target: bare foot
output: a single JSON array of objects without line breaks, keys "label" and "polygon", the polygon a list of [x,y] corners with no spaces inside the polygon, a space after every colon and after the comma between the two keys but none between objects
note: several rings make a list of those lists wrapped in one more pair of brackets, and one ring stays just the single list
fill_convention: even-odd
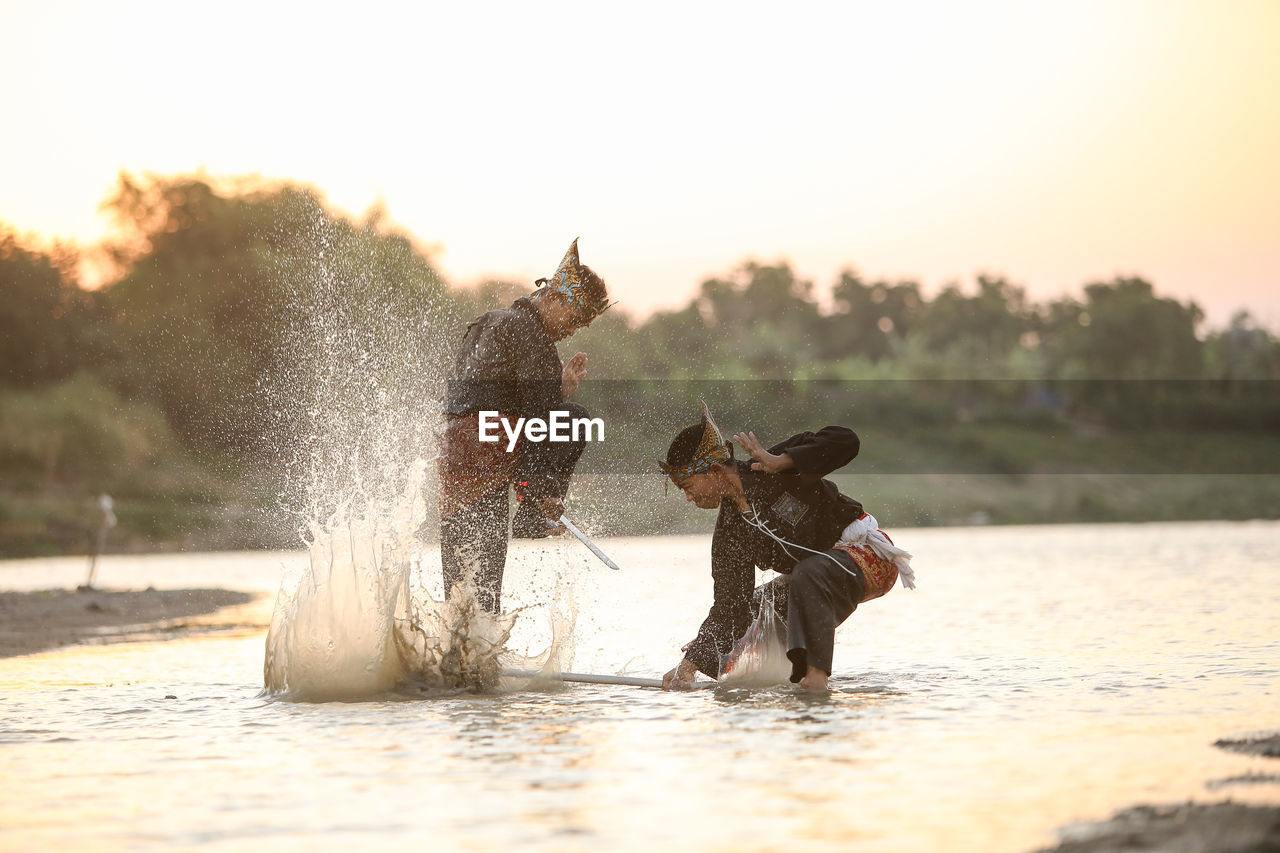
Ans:
[{"label": "bare foot", "polygon": [[805,690],[814,692],[825,691],[828,689],[828,681],[829,675],[825,672],[813,666],[809,666],[806,674],[799,683],[800,687]]}]

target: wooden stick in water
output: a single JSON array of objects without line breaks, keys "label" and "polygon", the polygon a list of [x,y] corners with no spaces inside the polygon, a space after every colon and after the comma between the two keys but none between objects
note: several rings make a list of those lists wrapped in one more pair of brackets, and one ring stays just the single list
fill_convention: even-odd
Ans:
[{"label": "wooden stick in water", "polygon": [[[616,685],[656,688],[662,688],[662,680],[658,679],[616,675],[562,672],[550,672],[546,673],[529,670],[505,669],[502,674],[505,677],[513,677],[578,683]],[[692,685],[693,689],[702,689],[716,686],[717,682],[707,681],[705,682],[696,682]]]}]

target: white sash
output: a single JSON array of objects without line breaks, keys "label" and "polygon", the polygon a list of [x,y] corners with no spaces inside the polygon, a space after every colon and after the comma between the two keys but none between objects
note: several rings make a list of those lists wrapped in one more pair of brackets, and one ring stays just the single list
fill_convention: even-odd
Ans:
[{"label": "white sash", "polygon": [[865,546],[869,548],[879,557],[894,564],[898,568],[899,577],[904,588],[912,589],[916,588],[914,571],[910,563],[912,555],[891,543],[887,536],[878,529],[878,521],[868,513],[860,519],[853,521],[842,533],[835,547]]}]

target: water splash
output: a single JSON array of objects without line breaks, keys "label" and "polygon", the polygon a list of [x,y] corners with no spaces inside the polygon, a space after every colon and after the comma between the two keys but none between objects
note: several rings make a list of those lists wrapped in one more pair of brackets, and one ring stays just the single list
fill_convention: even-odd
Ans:
[{"label": "water splash", "polygon": [[264,381],[264,393],[276,403],[284,440],[282,507],[296,518],[311,559],[304,572],[283,581],[267,640],[264,677],[267,692],[311,701],[372,696],[405,684],[444,689],[489,690],[499,687],[503,664],[537,668],[557,664],[573,622],[551,604],[552,643],[545,652],[526,658],[507,651],[517,619],[534,618],[535,609],[493,617],[476,606],[473,590],[466,587],[433,597],[423,579],[434,554],[437,530],[433,488],[423,488],[432,475],[444,372],[462,325],[435,274],[405,240],[379,231],[374,223],[355,229],[317,213],[281,273],[289,277],[293,323],[285,340],[286,357]]},{"label": "water splash", "polygon": [[357,509],[342,504],[325,524],[310,523],[309,565],[300,577],[284,579],[268,634],[264,674],[267,691],[309,701],[364,696],[389,690],[404,679],[406,668],[396,642],[397,621],[410,618],[409,579],[416,549],[414,533],[421,514],[420,484],[422,463],[389,513],[370,497]]},{"label": "water splash", "polygon": [[730,653],[722,657],[720,680],[722,684],[744,687],[764,687],[787,684],[792,670],[792,665],[786,654],[785,627],[775,608],[775,587],[766,584],[762,593],[757,615]]},{"label": "water splash", "polygon": [[422,491],[427,463],[419,459],[399,498],[389,505],[368,498],[357,511],[345,504],[324,524],[311,524],[308,565],[299,576],[284,580],[267,637],[264,677],[267,692],[302,701],[324,701],[370,697],[408,684],[431,690],[484,692],[523,686],[523,681],[502,678],[504,668],[556,672],[572,655],[571,637],[576,614],[571,591],[559,581],[544,614],[550,623],[551,641],[543,652],[526,657],[507,647],[517,620],[542,609],[529,607],[494,616],[481,609],[470,577],[443,602],[431,596],[421,578],[425,543],[417,536],[426,514]]}]

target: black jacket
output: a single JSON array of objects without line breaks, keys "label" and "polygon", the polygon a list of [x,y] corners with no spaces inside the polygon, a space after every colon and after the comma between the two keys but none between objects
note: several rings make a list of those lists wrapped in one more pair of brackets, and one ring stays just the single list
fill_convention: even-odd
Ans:
[{"label": "black jacket", "polygon": [[[846,527],[864,514],[861,503],[840,493],[835,484],[821,478],[851,461],[859,451],[859,439],[851,429],[830,425],[816,432],[800,433],[769,449],[772,454],[787,452],[795,462],[795,470],[779,474],[750,471],[750,461],[736,463],[747,499],[759,517],[781,538],[816,551],[830,550]],[[731,499],[722,501],[712,541],[713,604],[695,639],[686,649],[685,657],[710,676],[718,677],[719,655],[728,653],[750,624],[756,567],[788,574],[800,560],[812,555],[796,548],[787,549],[748,523]]]},{"label": "black jacket", "polygon": [[551,409],[562,408],[562,362],[554,342],[544,328],[539,313],[529,297],[521,297],[508,308],[487,312],[469,325],[458,352],[452,377],[448,380],[445,415],[463,415],[483,410],[499,411],[510,417],[547,417]]}]

